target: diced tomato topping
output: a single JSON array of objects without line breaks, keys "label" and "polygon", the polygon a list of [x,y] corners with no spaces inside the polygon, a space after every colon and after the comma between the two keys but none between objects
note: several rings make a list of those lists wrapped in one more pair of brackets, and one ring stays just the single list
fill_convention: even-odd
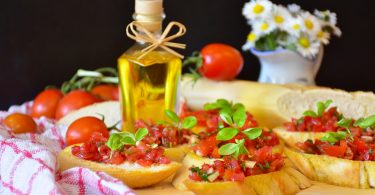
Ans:
[{"label": "diced tomato topping", "polygon": [[126,161],[133,163],[137,163],[142,166],[150,166],[154,164],[167,164],[171,162],[168,158],[164,156],[164,149],[160,147],[153,148],[149,145],[141,141],[135,146],[124,146],[124,151],[113,151],[105,144],[107,139],[98,135],[94,135],[88,142],[84,143],[80,146],[73,146],[71,150],[72,154],[77,157],[83,159],[97,162],[113,164],[121,164]]}]

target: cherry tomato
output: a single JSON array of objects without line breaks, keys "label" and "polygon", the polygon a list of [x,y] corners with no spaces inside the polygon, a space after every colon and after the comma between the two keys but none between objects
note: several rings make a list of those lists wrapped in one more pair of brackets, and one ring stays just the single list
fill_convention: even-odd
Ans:
[{"label": "cherry tomato", "polygon": [[70,145],[87,142],[95,132],[101,133],[105,139],[109,137],[109,133],[107,128],[104,122],[101,120],[95,117],[87,116],[89,117],[83,117],[76,120],[72,123],[70,125],[66,133],[66,141],[68,145]]},{"label": "cherry tomato", "polygon": [[8,115],[4,120],[3,122],[5,126],[7,126],[12,132],[17,134],[22,133],[35,133],[37,130],[37,125],[33,119],[33,118],[28,115],[19,113],[15,113]]},{"label": "cherry tomato", "polygon": [[32,117],[38,118],[42,116],[46,116],[45,117],[54,119],[56,111],[59,101],[63,98],[63,94],[60,90],[56,89],[46,89],[37,95],[33,103],[31,114]]},{"label": "cherry tomato", "polygon": [[202,49],[200,53],[203,58],[203,65],[199,68],[199,72],[205,77],[209,79],[216,80],[231,80],[235,78],[239,74],[242,69],[244,61],[242,56],[238,50],[226,44],[215,43],[213,44],[208,44]]},{"label": "cherry tomato", "polygon": [[55,116],[56,116],[56,120],[61,118],[70,112],[89,105],[94,104],[92,103],[98,102],[98,100],[95,96],[88,92],[81,90],[75,90],[70,92],[61,99],[58,105]]},{"label": "cherry tomato", "polygon": [[97,96],[102,99],[106,101],[111,100],[118,100],[118,89],[119,91],[118,86],[105,84],[101,84],[103,85],[98,85],[94,87],[91,91],[92,94]]}]

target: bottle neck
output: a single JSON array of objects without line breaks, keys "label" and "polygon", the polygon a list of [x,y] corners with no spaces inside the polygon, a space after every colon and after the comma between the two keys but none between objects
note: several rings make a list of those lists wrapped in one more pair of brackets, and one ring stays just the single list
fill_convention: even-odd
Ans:
[{"label": "bottle neck", "polygon": [[159,36],[161,34],[162,30],[162,24],[163,20],[165,17],[164,13],[162,13],[158,15],[146,15],[134,13],[133,17],[134,21],[135,21],[141,25],[150,32],[154,34],[155,36]]}]

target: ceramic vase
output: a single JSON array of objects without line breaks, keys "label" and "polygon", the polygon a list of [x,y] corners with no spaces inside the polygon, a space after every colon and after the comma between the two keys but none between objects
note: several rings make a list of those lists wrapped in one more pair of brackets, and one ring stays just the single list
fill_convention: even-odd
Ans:
[{"label": "ceramic vase", "polygon": [[260,51],[253,48],[250,51],[259,59],[261,66],[260,76],[259,77],[258,82],[262,82],[280,84],[294,83],[306,85],[315,85],[315,78],[320,67],[322,61],[323,55],[323,47],[321,47],[319,52],[314,59],[309,59],[305,58],[297,52],[281,48],[277,49],[273,51]]}]

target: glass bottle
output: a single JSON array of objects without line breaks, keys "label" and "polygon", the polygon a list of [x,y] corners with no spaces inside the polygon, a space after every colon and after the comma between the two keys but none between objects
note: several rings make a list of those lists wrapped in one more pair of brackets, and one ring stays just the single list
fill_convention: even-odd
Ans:
[{"label": "glass bottle", "polygon": [[[120,80],[121,102],[123,125],[123,130],[133,132],[135,131],[134,125],[137,120],[141,119],[147,121],[151,119],[152,121],[166,120],[164,110],[167,109],[174,111],[178,111],[178,87],[181,74],[182,63],[180,58],[158,47],[140,59],[138,57],[143,54],[142,49],[146,48],[150,44],[145,42],[136,41],[136,43],[125,52],[118,60],[118,68]],[[164,18],[164,14],[162,6],[162,0],[136,0],[136,11],[133,16],[134,20],[138,22],[156,37],[160,36],[162,28],[162,21]]]}]

